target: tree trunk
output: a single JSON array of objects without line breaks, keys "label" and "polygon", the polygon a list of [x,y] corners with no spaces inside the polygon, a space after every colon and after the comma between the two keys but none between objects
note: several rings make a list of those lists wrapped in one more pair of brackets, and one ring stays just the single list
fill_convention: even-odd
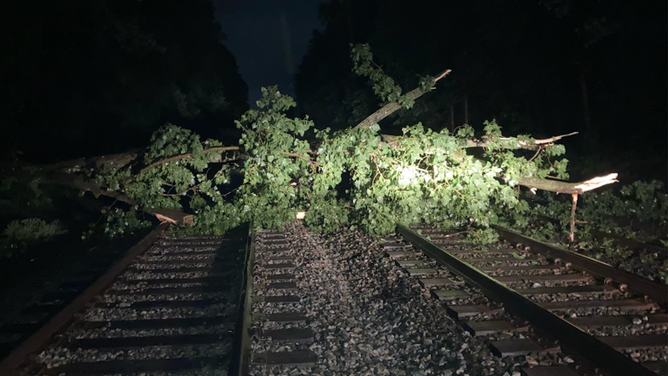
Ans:
[{"label": "tree trunk", "polygon": [[469,124],[469,114],[468,101],[468,97],[466,94],[464,97],[464,124]]},{"label": "tree trunk", "polygon": [[355,43],[354,29],[353,27],[352,16],[352,12],[350,3],[352,0],[345,2],[346,9],[347,27],[347,31],[349,43],[351,44]]},{"label": "tree trunk", "polygon": [[585,128],[585,132],[588,138],[592,136],[590,109],[589,103],[587,86],[584,71],[581,71],[579,78],[580,83],[581,95]]},{"label": "tree trunk", "polygon": [[281,12],[280,17],[283,41],[283,45],[284,49],[286,70],[291,80],[294,78],[294,61],[288,22],[285,12]]}]

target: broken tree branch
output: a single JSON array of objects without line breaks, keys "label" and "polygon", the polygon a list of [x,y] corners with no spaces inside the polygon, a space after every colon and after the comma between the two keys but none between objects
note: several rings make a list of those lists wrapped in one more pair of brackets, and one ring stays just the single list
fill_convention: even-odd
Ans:
[{"label": "broken tree branch", "polygon": [[[367,128],[374,124],[378,123],[401,108],[401,105],[394,102],[392,102],[385,105],[370,115],[356,126],[355,128]],[[415,100],[431,90],[435,89],[434,85],[441,79],[447,76],[451,71],[449,68],[441,73],[432,81],[430,90],[424,90],[420,88],[414,89],[406,94],[408,98]]]},{"label": "broken tree branch", "polygon": [[68,160],[41,166],[44,171],[54,171],[59,170],[64,171],[79,168],[95,168],[104,171],[108,167],[120,168],[126,166],[137,158],[141,153],[141,149],[134,149],[123,153],[112,154]]},{"label": "broken tree branch", "polygon": [[[298,153],[281,152],[280,154],[284,156],[289,157],[296,158],[301,160],[308,161],[310,165],[317,166],[321,165],[317,161],[313,161],[310,157],[298,154]],[[306,152],[317,156],[317,154],[312,152],[310,150]]]},{"label": "broken tree branch", "polygon": [[579,134],[580,133],[576,131],[570,133],[551,137],[551,138],[533,140],[533,145],[537,145],[550,144],[556,141],[563,139],[563,138]]},{"label": "broken tree branch", "polygon": [[618,173],[612,173],[607,175],[593,178],[586,181],[575,183],[529,177],[521,177],[519,180],[519,184],[528,188],[554,192],[558,193],[579,194],[589,191],[617,182]]},{"label": "broken tree branch", "polygon": [[239,151],[241,149],[237,146],[220,146],[206,149],[200,152],[195,154],[189,153],[179,155],[167,158],[157,161],[145,167],[140,170],[139,174],[142,174],[156,167],[172,162],[189,158],[194,156],[198,156],[209,153],[216,152]]},{"label": "broken tree branch", "polygon": [[[542,146],[548,145],[553,143],[566,137],[576,135],[580,132],[571,132],[571,133],[555,136],[550,138],[542,139],[538,139],[531,141],[525,141],[517,139],[516,140],[506,137],[502,137],[498,139],[504,141],[509,141],[506,145],[502,145],[502,147],[513,149],[521,149],[534,150],[538,149]],[[473,140],[469,139],[468,138],[466,148],[483,147],[487,147],[489,144],[484,140]]]},{"label": "broken tree branch", "polygon": [[572,248],[575,241],[575,228],[576,210],[578,199],[578,194],[572,194],[572,204],[570,221],[569,246],[571,248]]},{"label": "broken tree branch", "polygon": [[[103,196],[110,197],[127,204],[133,206],[137,205],[137,201],[128,196],[114,191],[106,191],[90,180],[86,180],[83,176],[79,176],[62,172],[55,172],[45,177],[45,179],[51,182],[67,186],[86,192],[90,192],[97,196]],[[194,216],[190,214],[186,214],[172,209],[153,209],[146,212],[153,215],[162,222],[167,222],[182,226],[190,226],[194,225]]]},{"label": "broken tree branch", "polygon": [[[140,174],[144,173],[158,166],[196,156],[202,155],[207,153],[216,152],[241,151],[241,148],[237,146],[222,146],[207,149],[194,155],[190,153],[174,156],[157,161],[141,169],[139,173]],[[308,161],[313,165],[320,165],[316,162],[312,161],[310,157],[295,153],[285,152],[281,152],[280,154],[287,157],[297,158],[298,159]],[[216,162],[220,162],[221,158],[219,156],[211,160],[212,163]],[[310,150],[306,150],[308,154],[316,154]]]},{"label": "broken tree branch", "polygon": [[[534,141],[528,141],[519,140],[507,137],[502,137],[498,140],[508,141],[496,146],[507,149],[514,149],[537,150],[541,147],[551,144],[566,137],[578,134],[580,132],[572,132],[567,134],[555,136],[550,138],[533,140]],[[490,145],[484,140],[466,139],[466,143],[465,148],[487,147]],[[392,147],[392,144],[398,142],[402,136],[382,134],[380,136],[383,141]]]},{"label": "broken tree branch", "polygon": [[[105,167],[110,167],[121,168],[136,160],[139,155],[136,151],[132,152],[78,159],[61,162],[43,167],[46,171],[63,170],[70,169],[78,166],[82,167],[91,166],[104,170]],[[219,146],[206,149],[196,154],[190,153],[183,154],[170,157],[157,161],[141,169],[139,174],[145,173],[156,167],[169,163],[209,153],[218,152],[243,151],[239,146]],[[535,150],[544,145],[550,144],[566,137],[578,134],[578,132],[572,132],[567,134],[559,135],[550,138],[533,140],[533,142],[518,141],[517,143],[513,142],[509,142],[501,146],[510,149],[520,149]],[[489,146],[485,141],[468,139],[466,146],[468,148],[483,147]],[[381,137],[385,143],[392,144],[398,140],[401,136],[381,134]],[[281,154],[288,157],[293,157],[305,160],[311,160],[307,156],[297,155],[296,153],[282,152]],[[218,155],[216,158],[212,158],[211,162],[218,162],[222,159]],[[318,155],[314,151],[308,150],[307,153],[311,155]],[[502,137],[501,140],[511,140],[510,138]],[[440,76],[444,77],[449,71],[446,71]],[[311,163],[317,165],[316,161]]]}]

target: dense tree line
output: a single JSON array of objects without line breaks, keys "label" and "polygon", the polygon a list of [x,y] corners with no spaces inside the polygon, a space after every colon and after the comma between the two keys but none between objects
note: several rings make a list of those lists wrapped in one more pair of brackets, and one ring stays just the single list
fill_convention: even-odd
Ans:
[{"label": "dense tree line", "polygon": [[[484,243],[497,239],[489,224],[511,223],[519,227],[529,224],[530,205],[519,197],[522,188],[569,194],[575,204],[578,195],[616,182],[616,173],[585,180],[568,174],[564,146],[554,142],[569,142],[572,130],[582,131],[581,143],[593,156],[622,145],[631,153],[641,149],[632,143],[641,136],[645,152],[634,160],[651,157],[661,139],[660,86],[648,77],[657,73],[654,42],[641,47],[628,35],[641,21],[629,21],[629,11],[645,17],[650,10],[610,2],[583,10],[567,0],[540,1],[532,5],[508,0],[488,4],[415,2],[410,9],[401,1],[329,1],[320,10],[327,27],[315,35],[298,77],[300,111],[293,111],[296,102],[273,87],[264,89],[258,108],[244,112],[247,92],[211,14],[211,5],[204,0],[182,7],[175,1],[156,3],[143,2],[51,4],[34,13],[14,3],[14,14],[42,17],[33,31],[28,23],[14,22],[4,27],[23,31],[21,44],[5,38],[3,47],[17,50],[6,58],[2,78],[11,100],[3,103],[10,144],[44,159],[70,150],[77,155],[97,155],[134,145],[145,147],[120,153],[12,170],[14,176],[2,180],[0,204],[15,211],[6,217],[5,240],[14,249],[28,245],[32,237],[47,238],[62,232],[59,224],[41,213],[27,213],[14,193],[27,193],[29,203],[51,195],[53,185],[65,185],[111,199],[84,238],[100,230],[114,238],[149,227],[148,217],[189,226],[184,232],[219,234],[243,222],[276,228],[302,210],[308,213],[304,222],[315,229],[330,230],[344,224],[381,234],[392,231],[397,223],[424,222],[449,228],[466,226],[472,237]],[[603,57],[621,45],[646,54],[610,63]],[[632,84],[612,79],[626,63],[648,68],[631,70]],[[213,127],[226,127],[235,117],[238,137],[226,137]],[[567,203],[571,242],[574,238],[574,204]],[[623,114],[650,125],[631,129]],[[614,106],[613,100],[638,100],[632,107]],[[652,183],[640,206],[662,186]],[[592,164],[596,170],[585,178],[608,172],[606,166]],[[38,210],[56,212],[55,205],[45,201]],[[650,35],[658,25],[652,24],[637,35]],[[650,161],[642,166],[651,169],[658,163]]]},{"label": "dense tree line", "polygon": [[224,36],[215,20],[211,2],[206,0],[177,1],[89,0],[48,1],[44,0],[9,0],[0,5],[0,88],[3,99],[0,103],[1,145],[5,159],[21,151],[28,160],[46,162],[61,158],[109,153],[146,145],[152,132],[167,121],[177,122],[208,137],[226,138],[227,129],[234,129],[233,123],[247,108],[247,87],[240,77],[234,58],[223,44]]},{"label": "dense tree line", "polygon": [[653,177],[665,179],[666,144],[666,2],[655,0],[639,2],[607,1],[536,0],[532,1],[508,0],[490,2],[472,1],[432,1],[366,0],[331,0],[320,7],[320,17],[325,26],[324,31],[315,33],[297,76],[297,97],[302,111],[310,115],[319,127],[344,128],[356,123],[379,104],[362,80],[351,73],[351,62],[345,57],[350,43],[370,43],[380,66],[405,88],[414,87],[421,75],[436,74],[446,68],[452,68],[453,73],[443,88],[417,103],[414,108],[382,123],[384,131],[396,131],[399,126],[420,121],[432,129],[454,128],[468,122],[480,130],[483,121],[495,118],[508,134],[528,133],[540,137],[578,130],[582,135],[567,142],[572,159],[577,159],[585,174],[608,169],[622,171],[622,178]]}]

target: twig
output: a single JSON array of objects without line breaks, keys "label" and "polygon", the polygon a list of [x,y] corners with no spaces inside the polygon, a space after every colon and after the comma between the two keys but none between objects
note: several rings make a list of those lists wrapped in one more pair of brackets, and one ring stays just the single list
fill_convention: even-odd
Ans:
[{"label": "twig", "polygon": [[312,165],[318,166],[321,164],[320,163],[316,161],[312,161],[309,157],[303,156],[296,153],[283,152],[279,153],[284,156],[297,158],[302,160],[307,161]]},{"label": "twig", "polygon": [[[576,135],[580,132],[571,132],[571,133],[560,135],[554,136],[550,138],[542,139],[535,140],[528,142],[521,140],[517,140],[517,148],[522,149],[526,149],[530,150],[541,149],[541,145],[548,145],[553,143],[566,137]],[[466,146],[467,148],[480,147],[487,147],[488,143],[483,140],[475,140],[467,139],[466,142],[467,142]],[[497,140],[504,141],[510,141],[514,139],[507,137],[501,137]]]},{"label": "twig", "polygon": [[238,189],[238,187],[233,189],[232,190],[221,195],[222,197],[226,197],[230,194],[234,192]]},{"label": "twig", "polygon": [[465,231],[461,231],[445,235],[444,237],[447,238],[458,235],[467,233],[470,231],[468,230],[463,230]]},{"label": "twig", "polygon": [[578,195],[579,194],[575,193],[571,195],[572,197],[572,207],[571,211],[570,228],[569,238],[570,242],[569,246],[572,250],[575,239],[574,236],[575,226],[575,222],[576,208],[578,200]]},{"label": "twig", "polygon": [[552,138],[541,139],[535,140],[534,139],[533,144],[537,145],[546,144],[554,143],[553,142],[564,138],[567,137],[579,134],[580,133],[576,131],[571,133],[550,137]]},{"label": "twig", "polygon": [[[433,86],[436,82],[445,77],[450,73],[451,73],[451,69],[447,69],[444,71],[433,80],[432,84]],[[433,90],[434,88],[435,87],[430,88]]]},{"label": "twig", "polygon": [[184,154],[171,157],[155,162],[145,167],[140,170],[139,174],[142,174],[156,167],[167,163],[176,161],[188,158],[195,156],[199,156],[207,153],[221,151],[219,152],[228,151],[238,151],[241,149],[237,146],[221,146],[219,147],[214,147],[207,149],[195,154],[189,153]]},{"label": "twig", "polygon": [[529,159],[529,162],[532,162],[540,153],[543,149],[540,147],[539,147],[535,154]]}]

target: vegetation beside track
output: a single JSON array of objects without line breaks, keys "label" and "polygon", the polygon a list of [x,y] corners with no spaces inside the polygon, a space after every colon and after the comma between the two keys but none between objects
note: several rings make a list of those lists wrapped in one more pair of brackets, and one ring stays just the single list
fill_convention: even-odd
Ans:
[{"label": "vegetation beside track", "polygon": [[576,251],[611,264],[622,269],[644,276],[652,280],[668,283],[668,207],[668,197],[662,183],[657,181],[644,182],[638,181],[621,187],[600,192],[591,192],[583,196],[577,207],[576,216],[576,242],[571,245],[568,238],[572,207],[570,198],[543,193],[527,198],[532,207],[529,217],[519,220],[508,220],[510,226],[534,238],[567,247],[571,246]]}]

